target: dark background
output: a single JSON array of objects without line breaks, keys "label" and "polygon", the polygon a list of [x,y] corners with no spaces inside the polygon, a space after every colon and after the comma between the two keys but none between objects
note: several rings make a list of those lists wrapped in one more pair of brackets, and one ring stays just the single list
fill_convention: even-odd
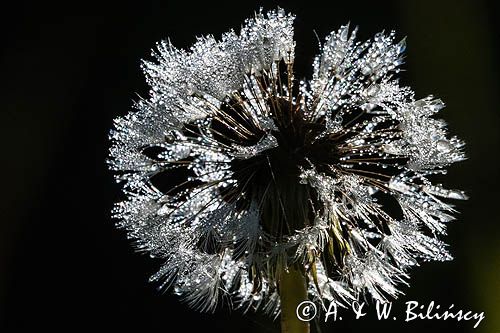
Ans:
[{"label": "dark background", "polygon": [[[172,331],[275,332],[279,324],[257,314],[244,315],[222,308],[214,314],[197,314],[168,293],[163,294],[146,280],[160,265],[148,257],[134,253],[123,232],[115,230],[110,215],[112,204],[120,198],[120,192],[105,164],[109,143],[106,137],[113,118],[125,114],[138,94],[146,96],[148,89],[139,68],[140,58],[148,58],[155,42],[168,37],[179,47],[188,47],[197,35],[210,34],[217,36],[232,28],[237,28],[261,6],[267,9],[276,8],[276,2],[207,2],[177,1],[120,3],[116,5],[60,4],[18,2],[1,10],[0,135],[1,144],[0,219],[0,331],[12,331],[50,329],[74,330],[78,328],[168,332]],[[321,39],[347,21],[360,26],[359,36],[364,39],[381,30],[397,30],[399,38],[408,37],[407,57],[401,82],[412,86],[420,98],[433,93],[446,101],[447,107],[440,115],[449,122],[451,132],[467,141],[468,160],[451,167],[445,185],[463,188],[472,198],[466,202],[457,202],[458,221],[450,225],[447,239],[456,260],[446,263],[427,263],[412,271],[411,285],[394,305],[400,313],[406,300],[415,300],[425,304],[433,300],[445,307],[453,303],[455,308],[486,312],[486,318],[475,331],[472,322],[416,321],[405,323],[402,316],[396,321],[377,321],[373,316],[355,322],[347,312],[342,322],[330,322],[322,326],[322,332],[355,332],[368,329],[389,332],[500,332],[499,176],[499,20],[498,9],[491,1],[370,1],[326,1],[322,3],[307,0],[300,2],[281,2],[280,6],[296,14],[296,64],[299,78],[309,75],[312,58],[319,48],[313,29]]]}]

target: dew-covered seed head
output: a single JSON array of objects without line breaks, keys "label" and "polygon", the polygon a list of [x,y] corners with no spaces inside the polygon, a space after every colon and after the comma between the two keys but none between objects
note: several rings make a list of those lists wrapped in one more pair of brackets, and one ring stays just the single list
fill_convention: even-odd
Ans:
[{"label": "dew-covered seed head", "polygon": [[110,136],[112,142],[109,164],[127,197],[113,209],[119,227],[127,230],[139,249],[164,260],[163,267],[150,279],[164,286],[173,286],[174,293],[183,296],[190,305],[201,310],[213,310],[221,298],[231,297],[234,305],[247,309],[260,308],[275,315],[279,309],[277,275],[280,270],[292,264],[302,267],[307,280],[309,297],[315,301],[349,302],[368,294],[379,301],[399,295],[398,285],[408,279],[408,269],[423,261],[452,259],[441,239],[454,211],[447,199],[466,199],[465,193],[431,183],[434,174],[444,174],[446,166],[464,159],[462,140],[448,136],[445,123],[434,116],[445,104],[432,96],[417,100],[411,88],[400,86],[394,74],[399,73],[405,41],[395,42],[395,32],[376,34],[372,41],[356,41],[356,30],[345,26],[327,36],[319,54],[314,60],[312,77],[308,80],[294,77],[293,16],[280,9],[266,13],[259,12],[246,22],[239,33],[228,32],[218,40],[211,36],[201,38],[188,50],[176,49],[169,41],[159,42],[152,61],[144,61],[143,69],[151,88],[149,97],[137,101],[134,111],[115,120]]}]

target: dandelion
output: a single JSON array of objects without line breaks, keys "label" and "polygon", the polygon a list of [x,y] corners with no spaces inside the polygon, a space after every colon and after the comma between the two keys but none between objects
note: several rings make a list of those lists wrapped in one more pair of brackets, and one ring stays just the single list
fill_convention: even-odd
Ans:
[{"label": "dandelion", "polygon": [[151,88],[149,98],[137,101],[133,112],[116,119],[110,135],[112,142],[109,163],[127,198],[115,206],[114,215],[139,249],[165,261],[151,280],[181,296],[193,307],[203,311],[212,311],[221,300],[244,310],[259,308],[275,316],[282,312],[283,331],[308,330],[307,325],[293,318],[298,301],[308,299],[321,305],[327,302],[347,303],[368,295],[382,301],[402,293],[397,287],[408,280],[408,269],[422,261],[452,259],[440,237],[446,233],[446,225],[455,209],[445,199],[467,199],[464,193],[431,183],[432,175],[445,174],[447,165],[464,159],[463,142],[455,137],[447,137],[445,122],[432,118],[445,104],[431,96],[417,100],[411,88],[400,86],[394,76],[402,63],[405,41],[395,42],[395,33],[379,33],[367,42],[356,41],[356,30],[345,25],[327,37],[314,61],[312,80],[298,81],[294,76],[293,16],[280,9],[266,13],[260,12],[246,22],[239,33],[227,32],[219,41],[211,36],[199,38],[189,51],[177,49],[168,41],[159,42],[152,62],[144,60],[142,67]]}]

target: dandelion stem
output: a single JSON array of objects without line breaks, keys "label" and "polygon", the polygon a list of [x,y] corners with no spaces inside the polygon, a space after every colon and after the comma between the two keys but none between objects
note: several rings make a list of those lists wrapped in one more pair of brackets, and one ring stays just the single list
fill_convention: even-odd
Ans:
[{"label": "dandelion stem", "polygon": [[288,271],[282,271],[281,274],[279,284],[279,289],[281,304],[281,333],[309,333],[309,323],[301,321],[297,318],[296,311],[297,306],[302,302],[307,299],[307,287],[304,274],[301,269],[293,265],[288,268]]}]

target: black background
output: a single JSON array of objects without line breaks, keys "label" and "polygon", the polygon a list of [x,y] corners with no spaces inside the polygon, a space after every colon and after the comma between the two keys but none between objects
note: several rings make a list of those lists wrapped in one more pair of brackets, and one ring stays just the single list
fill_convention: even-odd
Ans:
[{"label": "black background", "polygon": [[[1,150],[0,281],[0,331],[38,330],[44,328],[72,331],[78,328],[150,331],[272,332],[278,329],[278,323],[258,314],[245,315],[222,308],[214,314],[200,314],[189,309],[175,297],[158,291],[146,280],[159,266],[158,262],[134,252],[123,232],[115,229],[109,215],[112,204],[120,199],[120,192],[105,164],[109,143],[107,137],[113,118],[126,113],[138,95],[146,96],[148,89],[139,68],[139,59],[148,57],[156,41],[170,37],[175,46],[187,48],[201,34],[219,35],[232,28],[237,28],[261,6],[267,9],[276,8],[277,2],[200,2],[186,1],[140,2],[111,5],[27,3],[21,2],[2,8],[1,20],[0,127]],[[447,239],[456,260],[445,263],[426,263],[411,272],[411,287],[403,287],[405,294],[394,305],[399,320],[377,321],[373,315],[355,321],[347,310],[342,321],[321,325],[322,332],[351,332],[372,329],[390,332],[499,332],[499,288],[500,266],[498,201],[499,197],[499,35],[498,10],[491,1],[371,1],[279,2],[280,6],[296,14],[296,60],[298,77],[306,77],[311,74],[310,63],[319,46],[314,31],[321,39],[347,21],[360,26],[359,35],[363,40],[384,29],[397,31],[399,39],[407,35],[407,56],[401,80],[415,89],[418,98],[434,93],[448,104],[441,116],[449,122],[451,132],[466,140],[469,160],[451,167],[445,185],[463,188],[472,197],[468,202],[457,202],[458,221],[450,225]],[[445,307],[453,303],[455,308],[486,312],[486,318],[475,331],[471,322],[441,321],[403,321],[404,302],[410,300],[426,304],[433,300]]]}]

